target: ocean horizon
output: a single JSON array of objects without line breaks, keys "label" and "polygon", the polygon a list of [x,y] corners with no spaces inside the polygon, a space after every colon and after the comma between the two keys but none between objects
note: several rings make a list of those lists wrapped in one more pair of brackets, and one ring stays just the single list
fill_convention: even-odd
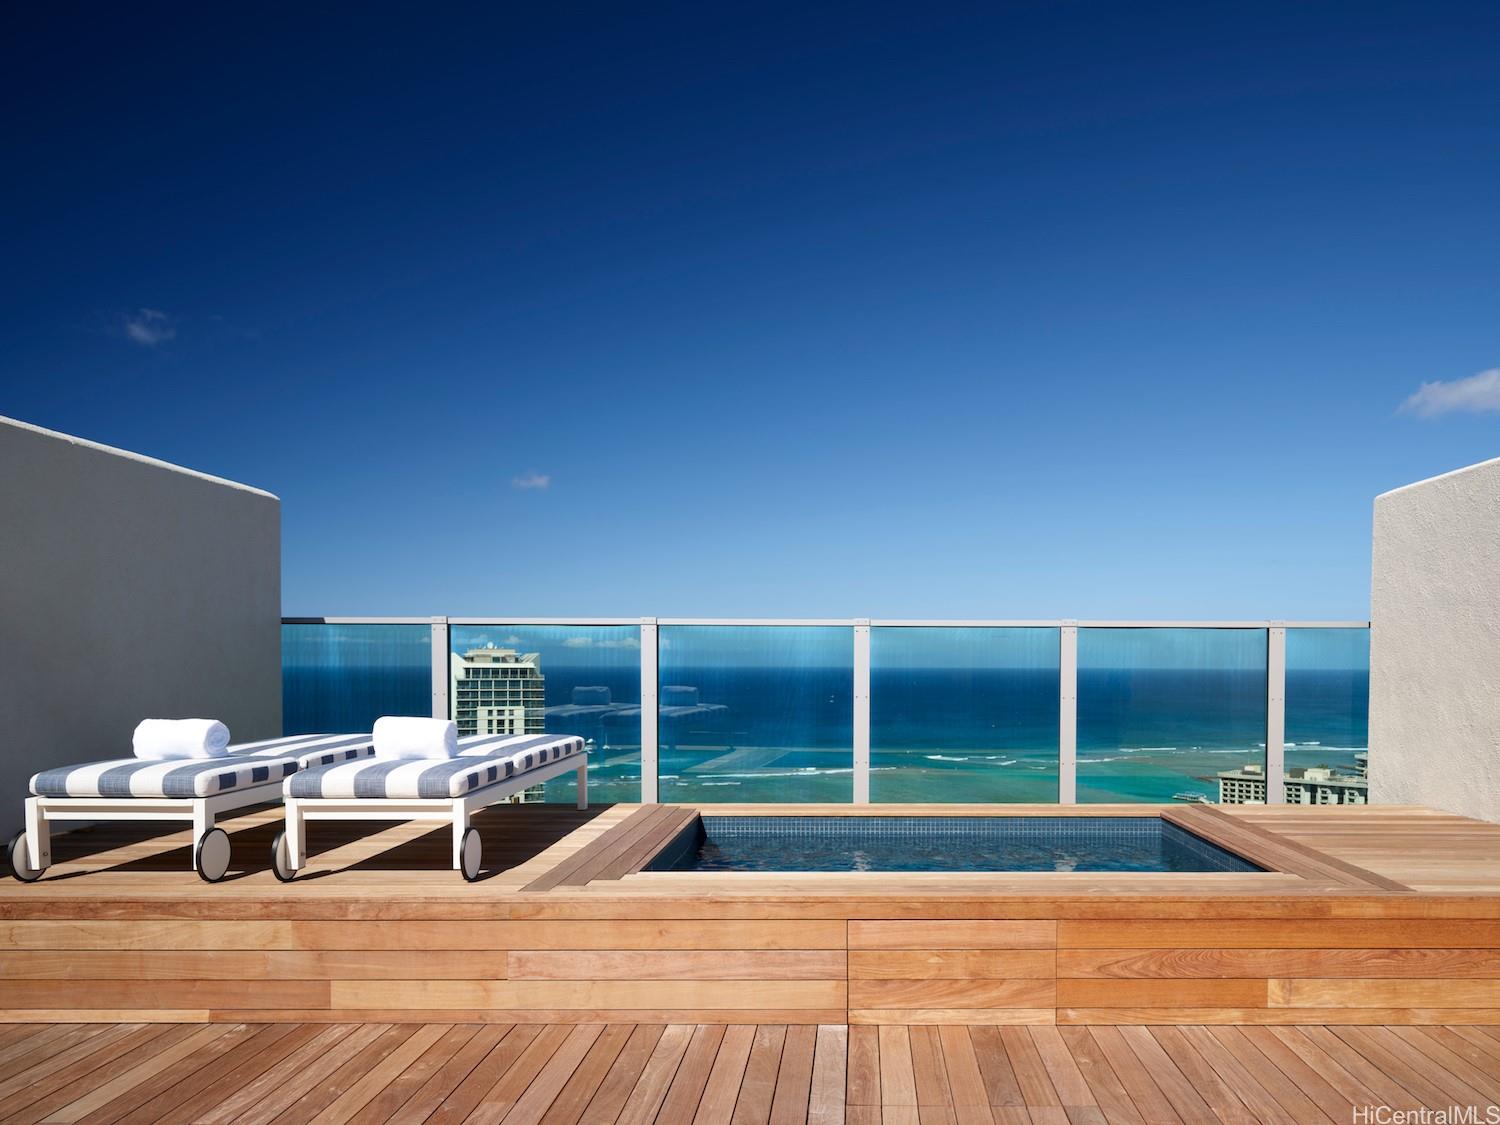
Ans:
[{"label": "ocean horizon", "polygon": [[[696,688],[697,707],[663,707],[659,728],[659,799],[710,802],[848,802],[852,797],[852,672],[851,668],[715,667],[691,676],[686,668],[663,668],[662,685]],[[1057,800],[1058,684],[1056,669],[876,669],[871,676],[871,797],[878,802],[1052,802]],[[1256,669],[1094,669],[1080,669],[1078,689],[1077,783],[1079,801],[1164,802],[1181,793],[1218,794],[1215,773],[1265,761],[1265,675]],[[639,672],[631,669],[558,664],[545,668],[546,729],[593,739],[596,764],[589,775],[597,800],[639,801]],[[428,667],[382,668],[375,674],[328,666],[288,665],[284,668],[285,732],[367,729],[379,714],[427,714],[431,705]],[[1350,771],[1367,744],[1368,673],[1360,669],[1288,669],[1285,756],[1288,767],[1326,765]],[[617,713],[570,710],[574,688],[607,687]],[[570,782],[548,786],[548,799],[568,800]]]}]

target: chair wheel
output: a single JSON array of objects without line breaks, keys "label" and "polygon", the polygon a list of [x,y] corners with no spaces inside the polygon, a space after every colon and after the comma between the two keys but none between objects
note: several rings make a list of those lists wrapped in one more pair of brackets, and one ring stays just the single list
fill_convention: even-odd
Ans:
[{"label": "chair wheel", "polygon": [[231,849],[228,835],[222,829],[214,828],[204,833],[197,843],[195,852],[196,866],[199,877],[210,883],[219,881],[228,870]]},{"label": "chair wheel", "polygon": [[34,882],[40,878],[46,868],[32,867],[26,833],[23,829],[14,835],[8,844],[8,858],[15,878],[26,883]]},{"label": "chair wheel", "polygon": [[479,877],[482,860],[482,843],[478,830],[472,826],[466,829],[461,839],[460,853],[462,875],[467,882],[475,882]]},{"label": "chair wheel", "polygon": [[289,849],[287,845],[285,829],[278,831],[272,843],[272,869],[276,878],[283,883],[292,882],[296,875],[296,870],[291,866]]}]

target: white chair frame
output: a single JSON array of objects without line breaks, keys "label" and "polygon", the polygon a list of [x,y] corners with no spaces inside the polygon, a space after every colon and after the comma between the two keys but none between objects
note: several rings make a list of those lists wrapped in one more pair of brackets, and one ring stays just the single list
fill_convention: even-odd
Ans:
[{"label": "white chair frame", "polygon": [[197,870],[197,846],[206,834],[214,828],[216,815],[250,806],[278,802],[281,798],[283,780],[277,780],[204,797],[188,798],[127,797],[69,797],[31,796],[25,802],[26,843],[32,868],[42,871],[51,866],[50,825],[53,821],[187,821],[193,824],[192,869]]},{"label": "white chair frame", "polygon": [[289,865],[293,873],[304,866],[306,846],[306,822],[314,820],[423,821],[449,821],[452,828],[452,868],[462,871],[462,844],[472,814],[481,809],[499,803],[528,788],[572,770],[577,770],[578,809],[587,809],[587,750],[453,798],[419,799],[387,798],[312,798],[286,796],[285,801],[285,838]]}]

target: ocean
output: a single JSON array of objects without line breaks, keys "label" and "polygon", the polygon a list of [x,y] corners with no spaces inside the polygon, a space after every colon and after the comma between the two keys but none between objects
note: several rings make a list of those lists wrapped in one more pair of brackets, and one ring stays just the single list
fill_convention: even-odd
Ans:
[{"label": "ocean", "polygon": [[[662,801],[850,801],[852,793],[852,674],[849,668],[711,668],[695,675],[665,667],[662,684],[696,688],[696,698],[678,691],[661,716],[659,778]],[[1056,672],[1025,669],[875,669],[871,684],[871,793],[873,801],[1006,802],[1057,800],[1058,693]],[[1168,802],[1177,792],[1218,793],[1213,776],[1221,770],[1264,761],[1264,675],[1255,671],[1135,669],[1080,669],[1078,701],[1078,800]],[[428,667],[382,668],[375,674],[306,665],[284,667],[284,725],[287,733],[365,729],[381,713],[426,714],[431,703]],[[591,792],[599,800],[639,800],[639,718],[629,711],[612,716],[568,710],[574,687],[608,686],[615,706],[638,703],[640,682],[632,671],[554,665],[546,670],[546,693],[548,729],[593,738],[600,767],[590,773]],[[1363,670],[1292,670],[1287,675],[1286,764],[1350,769],[1367,743],[1368,674]],[[548,787],[549,799],[567,800],[569,785],[563,782]]]}]

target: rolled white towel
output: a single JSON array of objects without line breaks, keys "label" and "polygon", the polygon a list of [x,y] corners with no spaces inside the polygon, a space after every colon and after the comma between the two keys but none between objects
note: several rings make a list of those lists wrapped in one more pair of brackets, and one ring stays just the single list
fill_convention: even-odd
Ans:
[{"label": "rolled white towel", "polygon": [[408,758],[437,759],[452,758],[458,755],[456,724],[451,720],[397,716],[382,716],[375,721],[372,732],[375,758]]},{"label": "rolled white towel", "polygon": [[166,760],[182,758],[213,758],[227,756],[231,733],[222,721],[207,719],[145,719],[138,724],[133,735],[133,752],[136,757],[145,760]]}]

